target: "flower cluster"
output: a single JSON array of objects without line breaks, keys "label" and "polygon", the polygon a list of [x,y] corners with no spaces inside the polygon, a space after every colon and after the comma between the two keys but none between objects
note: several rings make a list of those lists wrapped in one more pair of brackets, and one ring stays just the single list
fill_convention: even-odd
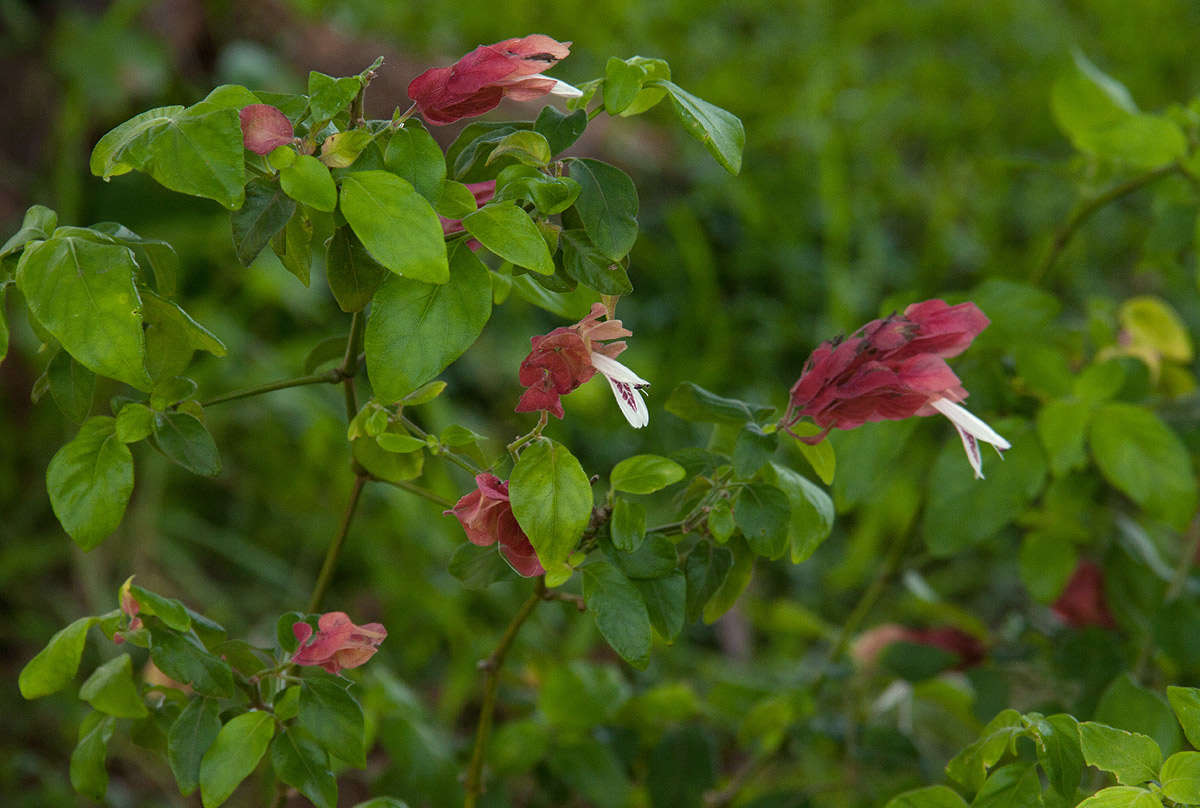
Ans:
[{"label": "flower cluster", "polygon": [[496,107],[505,96],[518,101],[528,101],[550,94],[577,98],[581,93],[577,88],[541,73],[569,55],[571,42],[560,42],[542,34],[533,34],[520,38],[512,38],[490,45],[481,45],[449,67],[431,68],[412,80],[408,87],[408,95],[416,104],[426,122],[435,125],[446,125],[463,118],[481,115]]},{"label": "flower cluster", "polygon": [[295,622],[291,628],[300,645],[291,660],[294,664],[320,666],[329,673],[336,674],[341,670],[360,666],[371,658],[387,635],[386,629],[380,623],[369,623],[361,626],[355,625],[344,612],[328,612],[318,618],[318,630],[315,635],[311,626],[305,622]]},{"label": "flower cluster", "polygon": [[455,516],[461,524],[469,540],[479,546],[490,546],[499,542],[501,552],[515,571],[526,578],[543,574],[544,570],[532,545],[513,514],[508,492],[508,483],[489,473],[481,473],[475,477],[477,489],[463,496],[452,509],[444,512]]},{"label": "flower cluster", "polygon": [[799,438],[807,443],[818,443],[832,428],[851,429],[864,423],[940,413],[949,418],[958,431],[976,478],[983,477],[978,440],[992,444],[999,451],[1010,448],[1009,442],[957,403],[969,395],[944,360],[962,353],[990,321],[972,302],[951,306],[937,299],[910,305],[903,313],[872,321],[847,338],[823,342],[808,359],[801,376],[791,390],[788,410],[779,426],[787,430],[805,416],[824,429],[819,435]]},{"label": "flower cluster", "polygon": [[595,303],[588,315],[573,326],[557,328],[547,334],[531,338],[531,352],[520,364],[519,382],[527,388],[518,403],[515,412],[546,411],[561,419],[565,414],[559,397],[571,392],[599,372],[608,380],[620,409],[633,427],[640,428],[648,424],[648,410],[640,391],[650,384],[615,359],[627,346],[621,338],[633,335],[619,319],[599,319],[608,313],[603,303]]}]

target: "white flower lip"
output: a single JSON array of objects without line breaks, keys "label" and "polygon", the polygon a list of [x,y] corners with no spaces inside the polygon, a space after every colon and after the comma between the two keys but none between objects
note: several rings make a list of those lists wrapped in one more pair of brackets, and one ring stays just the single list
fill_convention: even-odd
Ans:
[{"label": "white flower lip", "polygon": [[628,422],[635,428],[642,428],[648,424],[649,416],[648,409],[640,392],[641,388],[648,387],[650,383],[616,360],[601,354],[593,352],[591,358],[593,367],[606,377],[612,389],[618,405]]},{"label": "white flower lip", "polygon": [[[550,94],[563,97],[572,98],[582,97],[582,91],[570,84],[558,79],[552,79],[555,83],[554,87],[550,90]],[[534,78],[552,78],[541,74],[537,74]]]},{"label": "white flower lip", "polygon": [[947,417],[954,425],[959,434],[976,479],[983,479],[981,456],[977,442],[982,441],[992,444],[996,449],[998,454],[1010,448],[1011,444],[983,421],[959,405],[943,397],[930,402],[930,406]]}]

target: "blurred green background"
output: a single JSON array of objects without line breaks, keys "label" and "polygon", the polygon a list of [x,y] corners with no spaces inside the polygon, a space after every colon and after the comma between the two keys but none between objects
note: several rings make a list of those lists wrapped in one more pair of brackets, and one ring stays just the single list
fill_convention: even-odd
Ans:
[{"label": "blurred green background", "polygon": [[[630,431],[598,381],[567,398],[568,419],[549,428],[597,474],[625,455],[704,444],[705,434],[660,408],[673,386],[688,379],[720,393],[779,406],[816,343],[918,299],[962,296],[989,279],[1027,280],[1080,192],[1108,186],[1112,173],[1079,160],[1049,114],[1050,87],[1078,49],[1124,83],[1145,110],[1188,102],[1200,89],[1195,43],[1200,6],[1188,0],[838,2],[598,0],[549,4],[325,2],[314,0],[39,3],[1,0],[0,234],[9,235],[30,203],[52,206],[66,225],[111,220],[173,244],[183,260],[180,301],[230,347],[225,360],[199,354],[193,373],[204,396],[299,373],[311,346],[348,328],[320,276],[306,289],[279,266],[235,262],[226,214],[214,203],[172,194],[138,173],[101,182],[86,169],[91,145],[109,128],[149,106],[195,102],[220,82],[273,90],[302,90],[309,69],[352,75],[383,54],[385,63],[367,96],[368,118],[407,108],[406,83],[428,66],[447,64],[477,44],[538,31],[575,44],[553,75],[577,84],[600,74],[609,55],[667,58],[677,84],[741,116],[748,134],[742,175],[730,178],[676,127],[665,108],[629,121],[599,117],[575,150],[622,166],[640,188],[642,232],[629,269],[636,290],[619,311],[635,335],[623,360],[652,381],[650,429]],[[936,454],[956,440],[947,424],[921,421],[839,436],[838,524],[832,537],[806,565],[764,564],[734,613],[714,626],[692,626],[675,647],[657,647],[649,670],[635,673],[604,650],[590,622],[557,603],[538,611],[511,659],[502,697],[498,771],[511,773],[511,788],[489,791],[489,805],[684,805],[761,746],[788,740],[792,751],[750,785],[744,805],[880,805],[895,792],[923,783],[1008,700],[1083,709],[1123,659],[1097,661],[1090,672],[1055,663],[1043,609],[1031,601],[1016,573],[1017,526],[1005,527],[968,556],[915,559],[918,580],[896,585],[870,620],[952,623],[991,637],[997,657],[966,693],[931,679],[909,723],[870,711],[881,687],[859,681],[819,708],[793,693],[813,672],[809,663],[871,577],[884,547],[913,529]],[[81,614],[107,612],[124,577],[183,600],[251,640],[272,638],[277,614],[303,605],[352,483],[340,391],[314,386],[212,408],[207,415],[226,467],[216,481],[192,477],[143,445],[135,454],[139,486],[118,536],[84,557],[61,531],[48,508],[43,470],[73,431],[47,399],[34,407],[28,394],[45,361],[10,301],[14,347],[0,369],[0,585],[2,658],[0,788],[7,806],[74,804],[65,770],[81,707],[68,693],[25,704],[14,687],[18,670],[55,630]],[[467,593],[445,568],[463,536],[455,521],[398,490],[369,487],[326,606],[385,623],[391,634],[365,678],[380,743],[368,769],[341,778],[344,805],[370,794],[401,795],[413,805],[452,805],[480,686],[474,663],[488,653],[528,586],[515,583]],[[1040,286],[1063,312],[1055,339],[1073,363],[1090,351],[1083,326],[1096,301],[1149,293],[1165,296],[1197,333],[1193,189],[1179,179],[1097,215]],[[563,323],[516,299],[497,309],[480,342],[447,375],[451,393],[423,413],[428,427],[460,422],[494,438],[493,452],[530,425],[512,412],[528,337]],[[127,741],[114,742],[109,799],[113,806],[196,805],[175,795],[167,767]],[[998,340],[957,363],[978,413],[1030,415],[1033,401],[1007,382],[1013,363]],[[467,476],[430,461],[428,483],[454,497],[468,488]],[[537,107],[505,103],[496,116],[533,117]],[[1181,423],[1195,414],[1194,397],[1176,405]],[[90,644],[84,670],[109,652]],[[458,126],[434,132],[446,144]],[[237,798],[258,805],[251,786]]]}]

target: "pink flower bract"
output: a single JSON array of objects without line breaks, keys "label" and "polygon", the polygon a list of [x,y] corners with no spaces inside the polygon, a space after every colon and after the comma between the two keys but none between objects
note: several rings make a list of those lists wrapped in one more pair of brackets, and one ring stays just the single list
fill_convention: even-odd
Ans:
[{"label": "pink flower bract", "polygon": [[1104,578],[1102,569],[1094,562],[1085,560],[1079,562],[1063,591],[1051,607],[1054,614],[1066,624],[1075,628],[1094,626],[1105,628],[1115,628],[1115,622],[1107,606],[1104,588]]},{"label": "pink flower bract", "polygon": [[462,526],[470,542],[479,546],[489,546],[499,542],[501,552],[513,568],[522,576],[531,577],[543,574],[544,570],[532,545],[513,514],[508,493],[508,483],[489,473],[482,473],[476,476],[477,489],[463,496],[452,509],[443,513],[455,515]]},{"label": "pink flower bract", "polygon": [[387,635],[386,629],[380,623],[369,623],[361,626],[355,625],[344,612],[329,612],[320,616],[315,637],[311,626],[304,622],[293,623],[293,633],[300,644],[291,661],[299,665],[319,665],[329,673],[336,674],[341,670],[360,666],[371,658]]},{"label": "pink flower bract", "polygon": [[432,125],[446,125],[463,118],[478,116],[496,107],[505,96],[520,101],[532,100],[552,92],[565,95],[578,95],[579,91],[561,82],[540,74],[569,55],[571,42],[561,42],[542,34],[532,34],[524,37],[508,39],[491,45],[481,45],[449,67],[431,68],[412,80],[408,87],[408,95],[417,105],[424,119]]},{"label": "pink flower bract", "polygon": [[294,131],[291,123],[281,111],[273,106],[265,104],[253,104],[240,109],[239,115],[245,148],[257,154],[264,155],[278,147],[292,142],[294,138]]}]

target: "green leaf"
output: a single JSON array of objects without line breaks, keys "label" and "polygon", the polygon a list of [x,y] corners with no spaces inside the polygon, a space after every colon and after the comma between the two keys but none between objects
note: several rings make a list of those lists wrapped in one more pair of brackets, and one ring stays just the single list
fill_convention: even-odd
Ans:
[{"label": "green leaf", "polygon": [[393,432],[384,432],[376,436],[376,442],[386,451],[396,453],[405,453],[422,450],[428,446],[425,440],[409,435],[404,435]]},{"label": "green leaf", "polygon": [[534,124],[534,130],[542,134],[547,140],[553,155],[557,155],[572,145],[582,134],[586,130],[587,122],[587,113],[581,109],[575,111],[568,115],[564,115],[552,106],[546,106],[542,110]]},{"label": "green leaf", "polygon": [[764,480],[785,493],[790,505],[790,516],[788,528],[788,542],[790,549],[790,558],[793,564],[801,563],[809,558],[831,533],[835,517],[834,504],[828,493],[798,473],[779,464],[770,463],[764,471]]},{"label": "green leaf", "polygon": [[677,115],[690,135],[702,143],[722,167],[736,176],[740,171],[745,140],[744,129],[740,119],[723,109],[694,96],[668,80],[657,80],[647,84],[665,89],[671,97]]},{"label": "green leaf", "polygon": [[1126,673],[1117,676],[1102,694],[1093,714],[1093,720],[1114,727],[1148,736],[1168,755],[1178,751],[1184,742],[1179,726],[1167,702],[1159,693],[1140,686]]},{"label": "green leaf", "polygon": [[373,475],[389,481],[401,481],[413,479],[421,475],[425,456],[424,452],[413,452],[401,454],[392,453],[385,450],[372,438],[360,438],[352,441],[352,451],[355,460],[361,464]]},{"label": "green leaf", "polygon": [[377,397],[384,402],[398,401],[438,375],[475,342],[491,314],[491,285],[489,273],[476,256],[462,243],[454,248],[451,258],[452,272],[448,282],[439,286],[406,279],[390,278],[378,292],[367,323],[364,342],[368,375]]},{"label": "green leaf", "polygon": [[1088,366],[1076,379],[1073,388],[1074,395],[1084,401],[1095,403],[1111,399],[1120,391],[1126,380],[1126,371],[1119,359],[1108,359]]},{"label": "green leaf", "polygon": [[569,740],[565,740],[552,745],[547,763],[549,769],[557,779],[566,785],[568,793],[581,795],[584,804],[598,808],[624,808],[634,803],[631,797],[631,787],[623,765],[610,745],[603,744],[588,735]]},{"label": "green leaf", "polygon": [[330,120],[346,109],[363,88],[363,82],[357,77],[345,77],[335,78],[317,71],[311,71],[308,78],[309,118],[316,125]]},{"label": "green leaf", "polygon": [[711,508],[705,523],[712,537],[720,543],[725,543],[733,534],[736,529],[736,524],[731,506],[728,500],[723,499],[716,502]]},{"label": "green leaf", "polygon": [[[430,402],[439,397],[448,385],[442,381],[435,381],[424,384],[404,397],[400,402],[405,406],[419,406]],[[440,442],[454,446],[465,445],[483,437],[461,426],[455,425],[449,425],[440,435]]]},{"label": "green leaf", "polygon": [[277,185],[255,180],[245,187],[246,196],[244,204],[230,216],[235,253],[242,266],[249,266],[276,234],[285,228],[296,209],[296,203]]},{"label": "green leaf", "polygon": [[1149,114],[1134,114],[1104,127],[1082,131],[1071,137],[1076,147],[1085,152],[1121,162],[1137,169],[1152,169],[1166,164],[1186,155],[1188,147],[1186,136],[1177,124],[1168,118]]},{"label": "green leaf", "polygon": [[360,768],[365,767],[364,720],[362,709],[357,702],[341,685],[329,678],[305,679],[301,686],[300,705],[298,724],[311,734],[326,752]]},{"label": "green leaf", "polygon": [[127,654],[121,654],[98,668],[93,673],[82,685],[79,692],[79,698],[87,702],[96,710],[119,718],[142,718],[149,714],[145,704],[132,678],[132,658]]},{"label": "green leaf", "polygon": [[482,590],[501,580],[511,580],[512,574],[509,565],[499,553],[496,545],[483,547],[468,543],[459,547],[452,555],[448,565],[450,573],[461,582],[464,587],[471,590]]},{"label": "green leaf", "polygon": [[1200,803],[1200,752],[1184,751],[1173,754],[1164,762],[1158,779],[1161,785],[1163,793],[1167,798],[1179,803],[1193,804]]},{"label": "green leaf", "polygon": [[577,460],[566,447],[546,438],[541,438],[530,445],[522,452],[511,473],[509,492],[514,515],[533,546],[543,567],[549,569],[566,561],[573,551],[591,516],[593,497],[588,477]]},{"label": "green leaf", "polygon": [[272,238],[271,247],[285,268],[299,279],[305,287],[309,287],[312,258],[312,244],[314,224],[303,208],[298,208],[289,221],[284,229]]},{"label": "green leaf", "polygon": [[340,308],[347,313],[360,311],[366,306],[389,275],[388,271],[372,257],[359,239],[349,227],[338,227],[326,244],[326,271],[328,284]]},{"label": "green leaf", "polygon": [[94,225],[89,229],[111,236],[114,241],[131,249],[134,253],[137,262],[143,269],[149,268],[152,272],[156,290],[159,294],[167,296],[175,294],[179,267],[179,259],[173,247],[166,241],[142,237],[117,222],[102,222]]},{"label": "green leaf", "polygon": [[165,624],[176,631],[185,632],[190,630],[192,626],[192,621],[187,609],[181,601],[171,598],[167,598],[133,584],[130,588],[131,593],[140,605],[142,615],[155,615]]},{"label": "green leaf", "polygon": [[620,261],[632,248],[638,236],[637,217],[639,202],[636,188],[631,178],[621,170],[597,159],[573,159],[569,161],[570,177],[579,183],[581,190],[574,207],[592,243],[612,261]]},{"label": "green leaf", "polygon": [[522,164],[537,167],[542,167],[549,163],[552,155],[548,140],[541,133],[530,130],[521,130],[511,133],[500,139],[485,161],[486,166],[501,158],[508,157],[516,160]]},{"label": "green leaf", "polygon": [[686,576],[681,570],[676,569],[666,576],[648,580],[633,580],[634,584],[640,593],[645,604],[652,626],[667,642],[672,642],[679,636],[685,623],[686,607]]},{"label": "green leaf", "polygon": [[168,411],[155,413],[153,429],[158,446],[168,458],[195,474],[203,476],[214,477],[221,473],[221,463],[219,453],[214,440],[201,421],[189,413]]},{"label": "green leaf", "polygon": [[1154,413],[1137,405],[1115,402],[1102,405],[1096,411],[1091,424],[1090,437],[1093,456],[1102,473],[1108,481],[1152,514],[1181,529],[1196,509],[1196,482],[1192,465],[1186,449],[1176,434]]},{"label": "green leaf", "polygon": [[777,447],[775,435],[765,433],[757,424],[748,423],[737,433],[732,456],[735,478],[744,480],[752,477],[765,465],[769,462]]},{"label": "green leaf", "polygon": [[1046,604],[1053,602],[1062,592],[1078,564],[1078,555],[1073,544],[1059,535],[1035,531],[1027,534],[1022,543],[1019,558],[1019,568],[1021,580],[1036,601]]},{"label": "green leaf", "polygon": [[1007,753],[1015,749],[1016,739],[1027,733],[1023,718],[1016,710],[1006,709],[996,715],[984,728],[979,739],[966,747],[947,763],[945,770],[948,776],[973,791],[979,791],[987,777],[987,771]]},{"label": "green leaf", "polygon": [[574,730],[588,730],[611,721],[616,713],[629,700],[631,689],[616,666],[591,664],[580,659],[565,665],[557,665],[549,670],[538,693],[538,709],[552,727]]},{"label": "green leaf", "polygon": [[324,212],[332,212],[337,204],[337,189],[328,168],[317,159],[309,155],[299,155],[292,164],[281,169],[279,173],[280,183],[283,193],[295,201]]},{"label": "green leaf", "polygon": [[610,529],[612,543],[617,550],[628,553],[636,550],[641,544],[645,537],[646,527],[646,516],[645,507],[639,502],[635,502],[622,497],[616,497],[613,502],[613,508]]},{"label": "green leaf", "polygon": [[[734,537],[727,545],[732,554],[733,562],[727,573],[722,577],[716,590],[703,606],[702,616],[705,624],[711,624],[725,614],[736,602],[751,580],[755,557],[742,540]],[[717,566],[720,550],[713,552],[714,568]]]},{"label": "green leaf", "polygon": [[790,502],[788,496],[778,488],[765,483],[752,483],[742,488],[734,504],[734,518],[752,552],[768,558],[777,558],[788,549],[790,518]]},{"label": "green leaf", "polygon": [[409,182],[385,171],[370,170],[350,173],[343,177],[341,185],[340,210],[355,233],[377,261],[392,272],[413,280],[437,284],[445,283],[449,277],[449,268],[441,225],[430,203],[417,193]]},{"label": "green leaf", "polygon": [[145,367],[146,344],[143,333],[142,300],[135,285],[136,265],[129,248],[69,234],[30,244],[23,253],[17,269],[17,284],[38,323],[51,333],[76,360],[97,374],[116,379],[142,390],[150,389],[150,380]]},{"label": "green leaf", "polygon": [[1038,412],[1036,420],[1037,432],[1044,448],[1052,473],[1057,477],[1086,467],[1085,439],[1092,412],[1092,405],[1087,402],[1070,399],[1059,399],[1047,403]]},{"label": "green leaf", "polygon": [[[583,593],[588,612],[592,614],[598,629],[607,642],[623,659],[636,668],[643,669],[648,665],[652,636],[651,624],[647,608],[636,586],[614,567],[604,562],[594,562],[583,569]],[[521,460],[529,453],[527,449]]]},{"label": "green leaf", "polygon": [[268,712],[252,711],[236,716],[221,728],[212,745],[202,757],[199,779],[203,808],[215,808],[227,800],[241,782],[255,770],[266,751],[275,731],[274,717]]},{"label": "green leaf", "polygon": [[1104,74],[1080,52],[1075,52],[1073,65],[1053,83],[1051,95],[1051,108],[1056,121],[1061,129],[1073,139],[1079,135],[1114,124],[1138,112],[1137,107],[1127,89],[1114,79]]},{"label": "green leaf", "polygon": [[206,650],[193,640],[170,631],[153,631],[151,645],[151,656],[156,666],[172,679],[189,684],[200,694],[221,698],[231,698],[237,693],[230,666]]},{"label": "green leaf", "polygon": [[322,144],[318,161],[330,169],[343,169],[353,165],[366,151],[367,155],[360,169],[383,169],[382,156],[374,142],[373,134],[363,128],[330,134]]},{"label": "green leaf", "polygon": [[0,283],[0,364],[6,358],[9,345],[9,332],[6,315],[6,306],[7,284]]},{"label": "green leaf", "polygon": [[446,178],[446,162],[440,147],[419,120],[408,119],[403,126],[392,134],[384,151],[384,162],[389,171],[407,180],[423,196],[432,203],[438,198],[440,182]]},{"label": "green leaf", "polygon": [[277,735],[271,745],[271,755],[272,767],[281,781],[295,788],[318,808],[337,808],[337,782],[328,765],[328,757],[325,751],[292,727]]},{"label": "green leaf", "polygon": [[751,404],[734,399],[718,396],[690,382],[684,382],[672,391],[665,406],[667,411],[687,421],[712,423],[741,424],[763,418],[772,412],[774,408]]},{"label": "green leaf", "polygon": [[609,560],[626,576],[632,579],[658,579],[670,574],[678,565],[678,556],[674,544],[663,535],[651,533],[634,552],[623,552],[616,549],[610,541],[604,541],[602,545]]},{"label": "green leaf", "polygon": [[656,455],[646,455],[629,456],[615,465],[610,475],[611,484],[614,491],[621,491],[634,494],[649,494],[667,487],[683,479],[686,473],[683,467],[670,459]]},{"label": "green leaf", "polygon": [[122,442],[128,444],[137,442],[149,436],[152,430],[153,411],[143,404],[132,402],[124,405],[117,413],[115,424],[115,433]]},{"label": "green leaf", "polygon": [[684,568],[687,583],[686,600],[686,622],[692,622],[700,618],[702,611],[708,602],[719,589],[733,567],[734,557],[731,551],[723,547],[715,547],[705,542],[696,545],[687,558]]},{"label": "green leaf", "polygon": [[898,795],[887,802],[884,808],[967,808],[967,804],[958,794],[948,787],[940,785],[935,785],[916,789]]},{"label": "green leaf", "polygon": [[170,766],[182,795],[188,796],[198,788],[202,758],[215,741],[221,728],[219,703],[215,700],[207,698],[196,698],[191,700],[171,725],[167,738],[167,755]]},{"label": "green leaf", "polygon": [[1084,758],[1088,765],[1113,773],[1119,782],[1126,785],[1138,785],[1156,778],[1162,763],[1162,756],[1158,744],[1148,736],[1115,728],[1101,723],[1091,721],[1079,723],[1079,730],[1081,747]]},{"label": "green leaf", "polygon": [[1126,786],[1117,786],[1103,789],[1079,803],[1075,808],[1162,808],[1162,802],[1152,793],[1146,789]]},{"label": "green leaf", "polygon": [[24,249],[25,245],[33,241],[49,239],[57,225],[57,215],[55,211],[41,205],[33,205],[25,212],[20,229],[0,246],[0,260],[6,259]]},{"label": "green leaf", "polygon": [[511,203],[491,203],[462,219],[462,223],[467,232],[489,250],[506,261],[545,275],[554,275],[555,268],[550,252],[538,228],[524,211]]},{"label": "green leaf", "polygon": [[1193,747],[1200,747],[1200,689],[1188,687],[1168,686],[1167,695],[1171,707],[1176,715],[1186,737]]},{"label": "green leaf", "polygon": [[1032,718],[1031,722],[1035,733],[1035,742],[1038,761],[1052,786],[1060,795],[1069,800],[1073,798],[1079,786],[1085,761],[1081,750],[1078,723],[1074,717],[1066,714],[1058,714],[1043,718]]},{"label": "green leaf", "polygon": [[1122,303],[1118,312],[1118,318],[1122,328],[1128,332],[1135,344],[1147,345],[1167,359],[1179,362],[1191,362],[1194,357],[1194,349],[1187,327],[1178,314],[1165,300],[1149,295],[1129,299]]},{"label": "green leaf", "polygon": [[439,215],[447,218],[460,220],[478,209],[475,196],[469,187],[461,183],[443,179],[439,183],[432,201],[435,210]]},{"label": "green leaf", "polygon": [[972,808],[1025,808],[1039,803],[1041,794],[1041,786],[1035,766],[1031,764],[1011,764],[993,771],[972,802]]},{"label": "green leaf", "polygon": [[95,375],[77,362],[65,351],[59,350],[50,361],[46,371],[51,394],[58,409],[72,421],[78,424],[85,421],[91,409],[95,388]]},{"label": "green leaf", "polygon": [[615,57],[610,57],[606,64],[603,94],[605,111],[610,115],[617,115],[629,107],[639,93],[646,78],[646,70],[639,65],[630,63]]},{"label": "green leaf", "polygon": [[170,106],[149,110],[118,126],[102,137],[93,150],[90,163],[92,173],[105,179],[136,169],[147,173],[166,188],[182,193],[213,199],[230,209],[237,209],[243,203],[245,182],[242,135],[238,111],[210,102],[203,101],[190,107]]},{"label": "green leaf", "polygon": [[104,801],[108,780],[105,764],[108,744],[112,736],[116,723],[116,718],[93,712],[86,717],[80,727],[77,744],[71,755],[69,773],[71,785],[77,792],[99,802]]},{"label": "green leaf", "polygon": [[145,365],[152,379],[158,382],[180,375],[190,364],[195,351],[202,350],[218,357],[226,356],[226,347],[221,340],[206,328],[198,323],[175,303],[162,297],[151,291],[142,289],[146,327],[146,354]]},{"label": "green leaf", "polygon": [[21,695],[26,699],[30,700],[54,693],[66,686],[74,677],[78,669],[86,640],[87,631],[99,618],[89,616],[78,619],[54,634],[43,649],[21,669],[18,682]]},{"label": "green leaf", "polygon": [[563,230],[560,234],[560,246],[564,270],[569,277],[603,294],[625,295],[632,292],[633,288],[625,268],[620,262],[612,261],[592,244],[583,230],[579,229]]},{"label": "green leaf", "polygon": [[91,550],[111,534],[120,523],[133,489],[134,473],[132,456],[127,446],[118,439],[115,433],[115,418],[96,416],[85,422],[75,437],[54,455],[46,471],[47,489],[54,512],[66,532],[84,550]]},{"label": "green leaf", "polygon": [[625,60],[627,64],[640,67],[645,72],[645,77],[642,81],[642,87],[632,102],[620,113],[620,117],[629,117],[643,113],[659,103],[667,95],[667,91],[659,86],[646,86],[647,81],[656,79],[663,80],[671,80],[671,71],[667,61],[660,59],[635,56]]}]

